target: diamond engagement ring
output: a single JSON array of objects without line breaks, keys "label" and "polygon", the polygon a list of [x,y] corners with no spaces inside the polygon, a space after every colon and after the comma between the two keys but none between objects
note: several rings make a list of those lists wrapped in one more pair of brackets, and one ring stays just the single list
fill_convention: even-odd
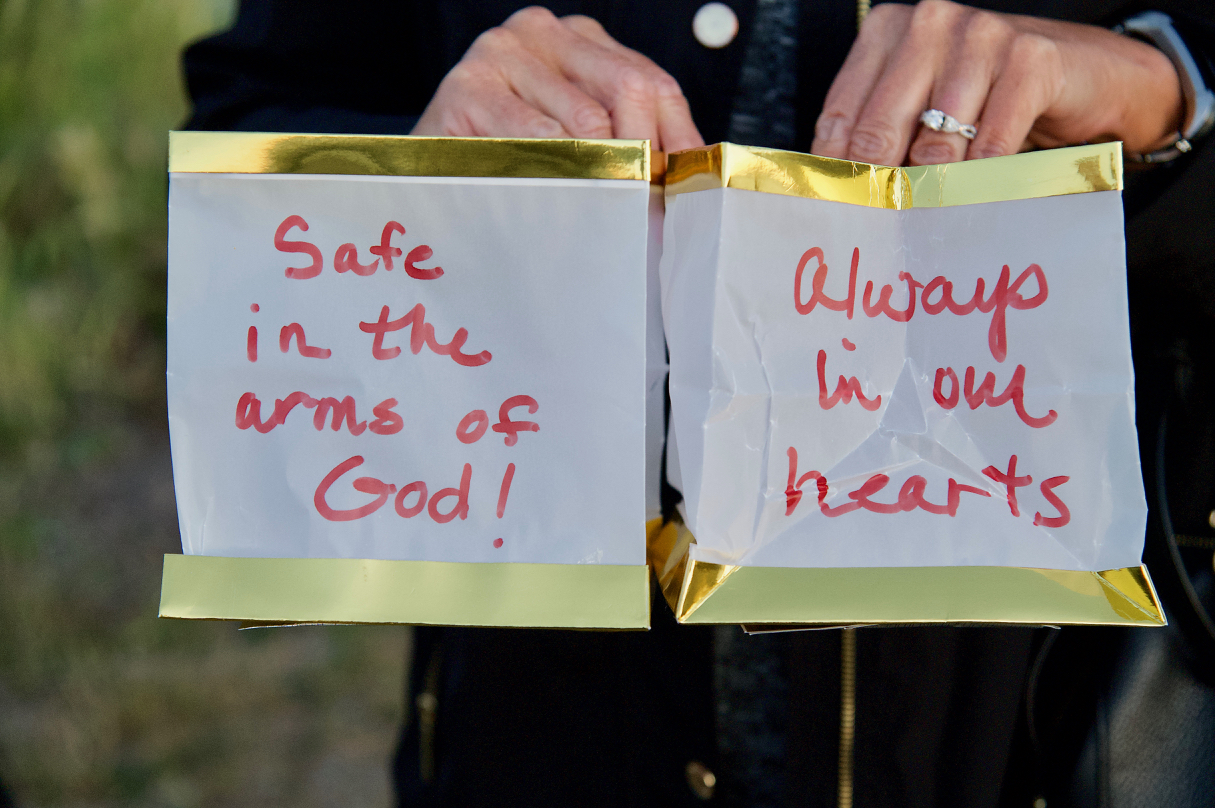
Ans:
[{"label": "diamond engagement ring", "polygon": [[969,140],[973,140],[977,133],[976,126],[969,124],[962,124],[952,116],[940,110],[934,109],[928,109],[921,113],[919,120],[921,124],[932,130],[947,133],[956,133]]}]

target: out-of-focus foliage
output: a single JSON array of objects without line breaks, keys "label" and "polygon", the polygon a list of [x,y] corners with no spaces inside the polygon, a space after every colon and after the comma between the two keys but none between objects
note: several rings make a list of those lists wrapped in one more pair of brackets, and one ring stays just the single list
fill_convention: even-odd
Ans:
[{"label": "out-of-focus foliage", "polygon": [[[163,298],[165,257],[166,134],[187,113],[178,65],[180,45],[192,37],[222,25],[230,12],[230,3],[175,0],[3,0],[0,4],[0,458],[37,463],[52,442],[72,434],[83,440],[99,426],[94,410],[116,408],[158,416],[163,406]],[[68,450],[88,449],[68,442]]]},{"label": "out-of-focus foliage", "polygon": [[162,552],[179,552],[167,441],[164,396],[164,307],[168,130],[181,125],[187,112],[178,59],[185,42],[227,24],[233,0],[0,0],[0,776],[22,806],[265,806],[385,805],[388,800],[387,758],[399,720],[407,634],[392,627],[272,629],[238,633],[232,624],[161,621],[155,615]]}]

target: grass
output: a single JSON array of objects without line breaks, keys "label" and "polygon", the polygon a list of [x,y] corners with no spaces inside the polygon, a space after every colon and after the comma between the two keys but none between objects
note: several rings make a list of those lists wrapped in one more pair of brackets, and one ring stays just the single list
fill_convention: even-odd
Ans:
[{"label": "grass", "polygon": [[0,0],[0,777],[22,806],[387,805],[387,757],[400,719],[402,679],[409,634],[396,627],[263,629],[238,633],[231,624],[160,621],[155,617],[161,553],[179,551],[167,441],[164,393],[164,307],[167,131],[181,123],[187,111],[177,60],[183,43],[225,24],[233,9],[227,0]]}]

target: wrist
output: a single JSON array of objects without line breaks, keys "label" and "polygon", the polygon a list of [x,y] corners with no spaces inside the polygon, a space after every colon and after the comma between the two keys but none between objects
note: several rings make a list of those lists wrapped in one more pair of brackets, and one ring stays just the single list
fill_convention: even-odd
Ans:
[{"label": "wrist", "polygon": [[1168,134],[1146,148],[1140,149],[1127,145],[1128,157],[1134,162],[1151,163],[1169,162],[1190,151],[1195,141],[1204,136],[1215,126],[1215,94],[1209,89],[1207,81],[1185,42],[1167,15],[1159,12],[1145,12],[1127,19],[1113,30],[1118,33],[1136,38],[1151,46],[1169,62],[1174,72],[1175,86],[1180,96],[1180,105],[1174,105],[1173,121],[1168,125]]}]

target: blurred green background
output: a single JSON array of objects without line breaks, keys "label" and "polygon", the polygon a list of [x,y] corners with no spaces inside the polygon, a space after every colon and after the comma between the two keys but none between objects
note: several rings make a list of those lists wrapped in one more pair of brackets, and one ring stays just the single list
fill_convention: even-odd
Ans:
[{"label": "blurred green background", "polygon": [[160,621],[156,617],[161,554],[180,551],[169,460],[164,391],[164,319],[167,133],[188,115],[178,59],[183,44],[227,25],[234,10],[229,0],[0,0],[0,776],[19,806],[389,805],[388,759],[401,718],[407,630],[393,627],[309,627],[237,631],[234,624]]}]

